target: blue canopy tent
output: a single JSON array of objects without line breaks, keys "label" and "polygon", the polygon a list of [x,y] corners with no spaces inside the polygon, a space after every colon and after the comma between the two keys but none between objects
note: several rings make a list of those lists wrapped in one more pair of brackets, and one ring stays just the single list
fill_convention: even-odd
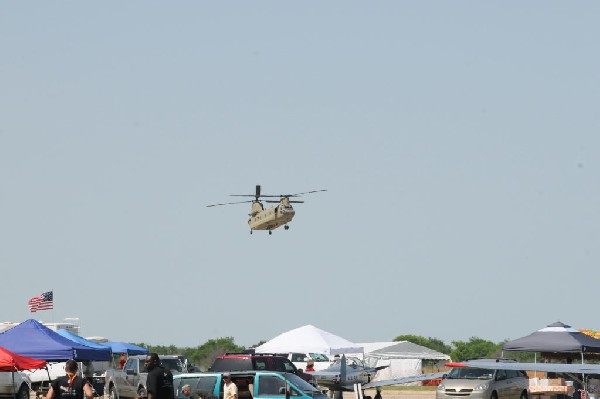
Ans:
[{"label": "blue canopy tent", "polygon": [[129,355],[141,355],[150,353],[146,348],[124,342],[112,341],[108,342],[102,344],[110,347],[113,353],[126,353]]},{"label": "blue canopy tent", "polygon": [[111,360],[112,356],[110,350],[94,348],[78,343],[66,338],[35,320],[30,319],[4,332],[0,333],[0,346],[20,355],[48,361],[65,361],[70,359],[74,359],[79,361],[92,360]]},{"label": "blue canopy tent", "polygon": [[112,354],[111,348],[106,345],[95,342],[84,338],[69,331],[65,329],[60,329],[55,331],[60,335],[76,343],[97,349],[101,351],[106,351]]}]

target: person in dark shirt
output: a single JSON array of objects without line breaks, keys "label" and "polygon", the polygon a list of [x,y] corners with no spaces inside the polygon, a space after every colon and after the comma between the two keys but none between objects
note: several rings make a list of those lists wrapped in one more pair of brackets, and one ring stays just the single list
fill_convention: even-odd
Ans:
[{"label": "person in dark shirt", "polygon": [[173,399],[173,384],[171,370],[167,370],[160,365],[160,359],[157,353],[151,353],[147,355],[145,362],[145,367],[148,372],[146,384],[148,399]]},{"label": "person in dark shirt", "polygon": [[94,397],[93,390],[88,381],[77,375],[78,365],[76,361],[71,359],[66,362],[65,367],[66,376],[59,377],[53,381],[49,390],[46,396],[46,399],[81,399]]}]

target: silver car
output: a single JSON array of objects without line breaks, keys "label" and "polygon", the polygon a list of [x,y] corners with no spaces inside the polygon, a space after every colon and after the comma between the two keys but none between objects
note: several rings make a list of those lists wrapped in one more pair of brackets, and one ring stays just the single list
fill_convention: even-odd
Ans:
[{"label": "silver car", "polygon": [[[500,370],[456,367],[451,370],[446,377],[439,385],[436,392],[436,399],[528,399],[528,378],[524,371],[508,370]],[[484,361],[490,361],[490,358]]]}]

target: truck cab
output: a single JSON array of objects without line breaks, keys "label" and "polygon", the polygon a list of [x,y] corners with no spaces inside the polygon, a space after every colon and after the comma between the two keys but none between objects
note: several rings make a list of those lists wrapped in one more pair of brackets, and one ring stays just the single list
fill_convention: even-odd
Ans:
[{"label": "truck cab", "polygon": [[[328,399],[327,395],[295,374],[266,371],[242,371],[238,372],[230,372],[232,381],[238,388],[238,399]],[[174,375],[175,399],[184,399],[182,389],[184,385],[190,385],[192,392],[191,399],[223,399],[223,381],[221,372],[206,372],[204,373],[191,373]]]}]

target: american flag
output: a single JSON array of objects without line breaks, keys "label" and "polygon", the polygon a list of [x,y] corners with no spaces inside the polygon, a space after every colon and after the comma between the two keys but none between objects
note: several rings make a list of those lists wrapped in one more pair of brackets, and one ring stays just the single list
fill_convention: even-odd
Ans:
[{"label": "american flag", "polygon": [[35,312],[39,310],[44,310],[53,309],[53,292],[49,291],[41,294],[41,295],[32,298],[28,301],[28,305],[30,312]]}]

